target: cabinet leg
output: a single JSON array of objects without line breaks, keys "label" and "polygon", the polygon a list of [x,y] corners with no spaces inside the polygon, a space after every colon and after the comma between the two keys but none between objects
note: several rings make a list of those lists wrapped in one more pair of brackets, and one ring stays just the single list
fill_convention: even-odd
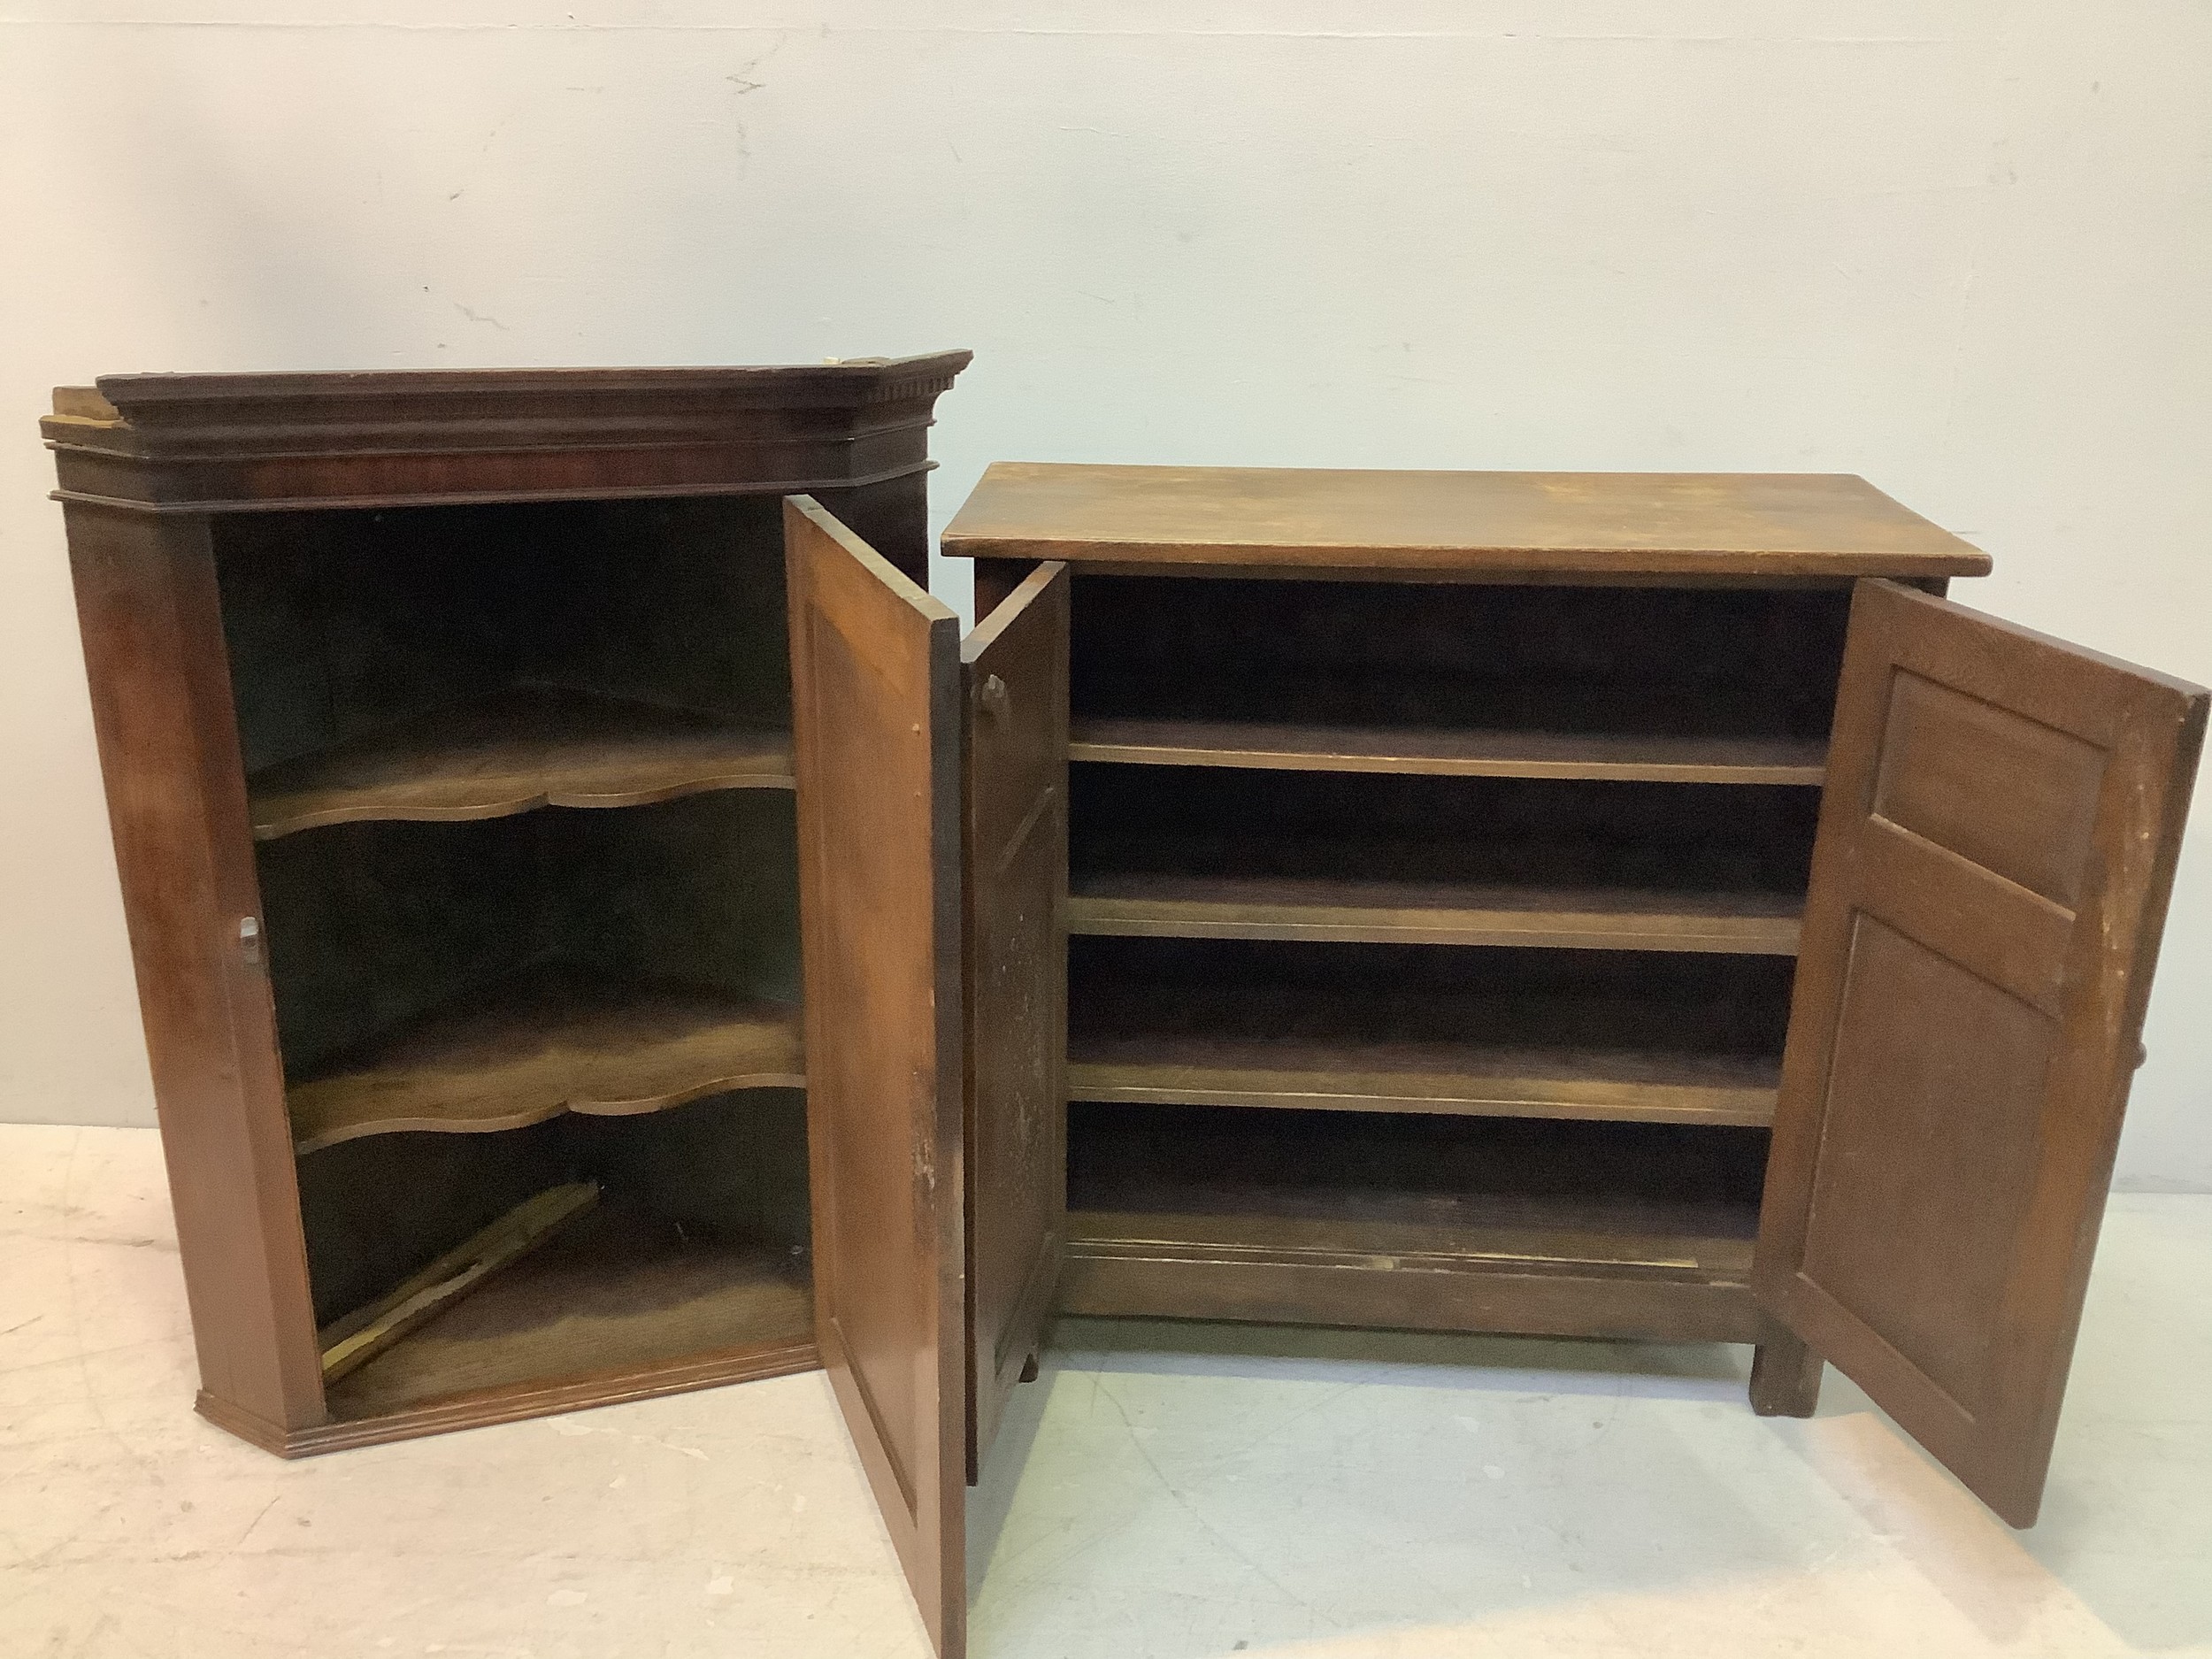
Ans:
[{"label": "cabinet leg", "polygon": [[1024,1384],[1036,1380],[1040,1374],[1040,1366],[1039,1356],[1034,1353],[1031,1353],[1026,1358],[1018,1377],[1018,1381]]},{"label": "cabinet leg", "polygon": [[1806,1417],[1814,1415],[1824,1367],[1822,1358],[1793,1334],[1772,1329],[1755,1348],[1749,1388],[1750,1403],[1756,1415]]}]

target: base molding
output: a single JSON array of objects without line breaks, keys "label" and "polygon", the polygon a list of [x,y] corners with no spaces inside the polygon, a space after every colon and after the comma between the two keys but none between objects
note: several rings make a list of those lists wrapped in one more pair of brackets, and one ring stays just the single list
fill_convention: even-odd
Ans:
[{"label": "base molding", "polygon": [[195,1408],[204,1418],[252,1445],[282,1457],[296,1458],[819,1369],[820,1360],[813,1341],[709,1354],[678,1364],[609,1371],[564,1381],[451,1396],[374,1416],[287,1429],[202,1389]]}]

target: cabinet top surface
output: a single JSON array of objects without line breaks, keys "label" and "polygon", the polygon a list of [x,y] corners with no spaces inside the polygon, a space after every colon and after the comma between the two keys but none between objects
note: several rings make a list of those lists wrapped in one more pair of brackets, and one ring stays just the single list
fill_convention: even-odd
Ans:
[{"label": "cabinet top surface", "polygon": [[945,533],[943,551],[956,557],[1041,558],[1163,567],[1199,565],[1344,570],[1368,568],[1798,576],[1963,576],[1986,573],[1989,557],[1853,475],[1365,471],[998,463],[991,466]]}]

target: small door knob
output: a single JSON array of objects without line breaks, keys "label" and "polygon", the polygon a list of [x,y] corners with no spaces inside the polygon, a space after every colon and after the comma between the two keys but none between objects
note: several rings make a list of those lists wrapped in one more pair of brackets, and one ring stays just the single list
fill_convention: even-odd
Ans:
[{"label": "small door knob", "polygon": [[257,917],[248,916],[241,919],[238,926],[238,936],[242,960],[249,966],[259,966],[263,959],[263,948],[261,926]]},{"label": "small door knob", "polygon": [[992,673],[986,678],[980,688],[979,697],[983,709],[995,718],[1004,718],[1010,706],[1010,695],[1008,687],[1002,678]]}]

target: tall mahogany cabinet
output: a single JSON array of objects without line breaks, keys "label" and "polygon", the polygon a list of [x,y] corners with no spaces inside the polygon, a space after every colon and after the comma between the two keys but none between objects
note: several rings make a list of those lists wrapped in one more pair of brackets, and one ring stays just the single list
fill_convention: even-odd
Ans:
[{"label": "tall mahogany cabinet", "polygon": [[[1327,472],[1025,465],[994,466],[946,533],[945,550],[978,560],[975,634],[804,503],[789,543],[820,1348],[927,1624],[946,1655],[964,1645],[963,1489],[1052,1311],[1755,1344],[1754,1409],[1809,1413],[1824,1362],[1838,1364],[2009,1522],[2031,1524],[2039,1501],[2206,713],[2206,693],[1978,614],[1942,596],[1986,557],[1854,478]],[[859,1025],[877,1040],[822,1055],[828,1030]]]},{"label": "tall mahogany cabinet", "polygon": [[[784,368],[115,377],[58,394],[43,431],[56,455],[96,718],[209,1418],[271,1449],[295,1455],[815,1365],[781,497],[808,490],[918,580],[926,574],[927,436],[934,401],[969,360],[964,352]],[[832,1050],[852,1033],[814,1021]]]}]

